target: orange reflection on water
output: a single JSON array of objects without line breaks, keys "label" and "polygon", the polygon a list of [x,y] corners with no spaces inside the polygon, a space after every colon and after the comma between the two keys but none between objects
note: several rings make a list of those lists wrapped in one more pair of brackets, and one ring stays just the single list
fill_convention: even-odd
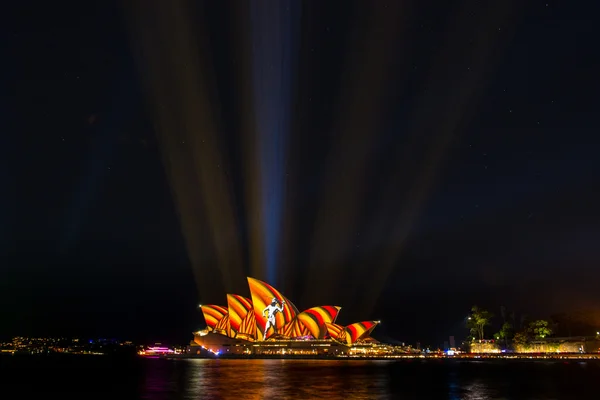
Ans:
[{"label": "orange reflection on water", "polygon": [[[233,399],[244,400],[301,398],[306,399],[324,398],[331,399],[375,399],[388,397],[388,375],[383,368],[377,373],[373,374],[373,361],[362,362],[358,361],[294,360],[219,360],[190,359],[167,362],[180,363],[183,376],[176,378],[172,374],[163,382],[164,388],[157,387],[156,373],[150,381],[146,381],[147,387],[152,393],[146,392],[146,399],[158,398],[152,395],[160,392],[164,395],[176,386],[186,399]],[[369,363],[372,367],[365,369],[365,363]]]}]

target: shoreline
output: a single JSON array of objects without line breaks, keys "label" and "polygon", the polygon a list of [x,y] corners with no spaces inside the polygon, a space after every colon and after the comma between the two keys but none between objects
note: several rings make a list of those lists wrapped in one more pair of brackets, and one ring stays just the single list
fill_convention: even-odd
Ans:
[{"label": "shoreline", "polygon": [[172,354],[140,355],[129,353],[88,354],[64,353],[31,354],[23,353],[6,353],[0,353],[0,356],[23,358],[46,358],[87,357],[145,359],[166,359],[170,360],[193,359],[220,360],[305,360],[338,361],[385,361],[448,360],[472,361],[493,360],[518,360],[522,361],[529,360],[600,360],[600,353],[589,353],[579,354],[575,353],[549,354],[529,354],[525,353],[519,354],[466,354],[449,356],[440,354],[430,355],[414,354],[365,357],[366,356],[349,356],[287,355],[235,355],[213,356],[190,354]]},{"label": "shoreline", "polygon": [[527,354],[511,355],[484,355],[474,354],[455,356],[423,355],[403,355],[391,356],[369,357],[342,357],[338,356],[334,357],[304,356],[270,356],[266,355],[254,356],[227,356],[211,357],[196,355],[181,354],[183,355],[162,355],[146,356],[143,358],[156,358],[176,360],[179,359],[198,359],[221,360],[322,360],[345,361],[386,361],[409,360],[464,360],[468,361],[495,360],[600,360],[600,354],[572,354],[548,355],[544,354],[532,355]]}]

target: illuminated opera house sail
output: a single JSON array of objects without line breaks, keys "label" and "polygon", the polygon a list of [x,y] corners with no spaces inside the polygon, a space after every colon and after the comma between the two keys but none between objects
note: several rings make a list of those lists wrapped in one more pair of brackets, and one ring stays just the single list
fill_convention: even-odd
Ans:
[{"label": "illuminated opera house sail", "polygon": [[250,297],[227,293],[227,305],[202,305],[201,309],[206,321],[206,329],[195,333],[191,346],[199,346],[215,354],[286,354],[286,349],[291,354],[321,354],[329,352],[344,352],[344,349],[366,341],[374,341],[369,336],[380,321],[365,321],[343,326],[335,322],[342,307],[329,305],[313,307],[300,312],[292,302],[281,294],[277,289],[262,281],[248,277]]}]

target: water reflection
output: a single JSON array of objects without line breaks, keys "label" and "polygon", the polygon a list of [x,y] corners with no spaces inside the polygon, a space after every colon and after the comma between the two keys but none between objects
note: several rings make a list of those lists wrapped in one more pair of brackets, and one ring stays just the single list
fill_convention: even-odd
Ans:
[{"label": "water reflection", "polygon": [[492,398],[490,394],[489,390],[483,382],[477,380],[467,386],[466,385],[464,396],[462,399],[467,400],[484,400]]},{"label": "water reflection", "polygon": [[600,376],[600,364],[596,363],[564,365],[560,363],[487,362],[483,363],[452,361],[356,361],[294,360],[206,360],[196,359],[174,360],[145,360],[144,372],[141,376],[141,397],[148,400],[169,399],[233,399],[240,400],[271,399],[419,399],[423,398],[440,399],[493,399],[512,398],[537,399],[562,398],[559,394],[581,398],[587,391],[591,375]]},{"label": "water reflection", "polygon": [[197,399],[214,397],[244,399],[296,398],[365,399],[386,398],[385,394],[388,387],[388,377],[384,369],[365,368],[365,364],[360,362],[334,363],[328,361],[312,360],[302,361],[280,360],[186,360],[189,365],[189,374],[194,383],[187,388],[184,397],[188,399]]},{"label": "water reflection", "polygon": [[[173,364],[173,362],[165,362],[157,359],[146,365],[144,373],[141,394],[141,399],[156,400],[168,398],[173,398],[173,394],[177,394],[178,390],[177,380],[172,378],[178,376],[172,372],[177,369],[177,364]],[[187,382],[191,383],[192,379]]]},{"label": "water reflection", "polygon": [[204,360],[126,359],[106,357],[8,357],[0,358],[0,399],[56,398],[62,400],[127,399],[168,400],[191,399],[394,399],[598,399],[597,384],[600,374],[600,360],[582,362],[500,360],[481,362],[454,360],[408,360],[384,362],[366,361],[232,360]]},{"label": "water reflection", "polygon": [[159,360],[148,364],[144,384],[142,398],[152,400],[169,398],[188,399],[232,398],[243,400],[304,398],[305,399],[323,398],[334,399],[380,399],[389,398],[388,393],[389,385],[386,367],[387,362],[336,362],[316,360],[210,360],[190,359],[177,361]]}]

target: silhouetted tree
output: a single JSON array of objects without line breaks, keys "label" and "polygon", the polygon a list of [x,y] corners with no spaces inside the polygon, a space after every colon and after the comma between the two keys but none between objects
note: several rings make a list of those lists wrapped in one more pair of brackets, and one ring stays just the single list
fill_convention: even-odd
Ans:
[{"label": "silhouetted tree", "polygon": [[596,316],[598,314],[591,311],[580,311],[576,312],[555,314],[550,318],[554,324],[554,331],[557,336],[585,336],[598,330],[598,326],[600,326],[600,318]]},{"label": "silhouetted tree", "polygon": [[486,326],[490,325],[491,318],[493,317],[493,314],[486,310],[481,309],[477,306],[472,306],[471,313],[467,320],[467,327],[470,328],[471,333],[475,336],[480,340],[484,340],[484,330]]},{"label": "silhouetted tree", "polygon": [[515,329],[517,328],[516,315],[514,311],[513,310],[510,314],[510,319],[512,324]]},{"label": "silhouetted tree", "polygon": [[507,346],[509,341],[513,338],[514,334],[514,330],[513,326],[509,322],[505,322],[502,326],[499,332],[494,335],[494,336],[497,340],[501,340],[504,341],[505,346]]},{"label": "silhouetted tree", "polygon": [[526,322],[528,318],[529,317],[525,314],[522,314],[520,320],[519,330],[524,330],[526,326]]},{"label": "silhouetted tree", "polygon": [[571,316],[565,313],[558,313],[560,314],[555,314],[551,316],[551,320],[554,322],[555,328],[557,335],[562,336],[572,336],[572,331],[573,321]]}]

